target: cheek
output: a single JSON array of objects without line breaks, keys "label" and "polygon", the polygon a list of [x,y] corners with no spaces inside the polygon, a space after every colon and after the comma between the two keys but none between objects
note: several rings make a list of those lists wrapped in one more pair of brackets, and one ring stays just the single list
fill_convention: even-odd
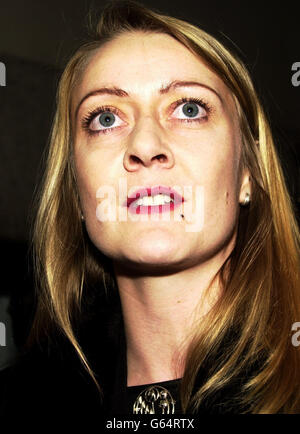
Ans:
[{"label": "cheek", "polygon": [[75,162],[77,185],[81,208],[85,220],[84,223],[86,229],[89,237],[93,244],[101,251],[103,251],[103,236],[99,237],[99,230],[104,228],[106,223],[101,223],[97,218],[97,191],[99,186],[106,182],[102,178],[103,170],[85,155],[83,155],[78,152],[75,157]]},{"label": "cheek", "polygon": [[[85,218],[85,226],[88,233],[89,237],[96,247],[107,255],[111,253],[110,249],[114,239],[119,239],[122,233],[122,226],[118,225],[118,222],[112,221],[102,221],[99,215],[99,204],[104,202],[112,204],[111,210],[114,210],[114,204],[118,204],[116,196],[112,192],[116,192],[116,177],[113,177],[115,170],[108,170],[107,158],[103,158],[102,153],[94,152],[85,153],[80,150],[75,153],[75,163],[78,191],[80,199],[81,208]],[[101,186],[101,193],[105,192],[104,196],[96,197]]]},{"label": "cheek", "polygon": [[237,174],[236,164],[234,160],[227,160],[224,164],[220,165],[220,170],[215,180],[211,185],[207,187],[208,193],[207,198],[206,221],[211,230],[215,232],[215,236],[221,240],[226,240],[233,233],[237,226],[239,213]]},{"label": "cheek", "polygon": [[80,199],[82,210],[86,218],[92,213],[95,215],[97,203],[96,198],[97,186],[101,185],[103,182],[101,175],[103,172],[102,168],[94,164],[92,159],[87,155],[83,152],[77,151],[74,156],[75,162],[75,169],[77,184],[78,191]]},{"label": "cheek", "polygon": [[[218,142],[216,135],[199,159],[199,156],[194,162],[194,173],[198,174],[197,179],[197,184],[202,185],[204,193],[205,215],[205,219],[208,225],[212,222],[216,223],[217,220],[224,223],[232,224],[236,218],[238,207],[239,187],[238,183],[239,153],[239,143],[235,143],[229,134],[226,142],[226,134],[222,139],[220,135]],[[198,171],[196,168],[198,165]]]}]

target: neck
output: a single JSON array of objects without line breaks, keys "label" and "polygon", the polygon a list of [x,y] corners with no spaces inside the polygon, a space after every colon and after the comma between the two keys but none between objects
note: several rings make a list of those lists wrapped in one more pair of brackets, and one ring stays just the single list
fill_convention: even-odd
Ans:
[{"label": "neck", "polygon": [[188,269],[167,275],[131,275],[120,265],[114,265],[121,300],[125,329],[127,348],[127,386],[132,386],[171,380],[183,377],[184,367],[187,350],[193,336],[193,329],[197,321],[208,312],[219,296],[221,291],[219,280],[214,278],[226,258],[222,255],[211,260]]}]

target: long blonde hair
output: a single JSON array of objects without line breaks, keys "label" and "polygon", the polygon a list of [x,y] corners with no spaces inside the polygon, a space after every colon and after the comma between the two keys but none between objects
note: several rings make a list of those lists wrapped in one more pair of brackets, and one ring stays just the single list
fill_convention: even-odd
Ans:
[{"label": "long blonde hair", "polygon": [[[51,133],[47,165],[38,200],[38,207],[33,234],[33,240],[38,299],[36,314],[28,341],[30,345],[44,333],[50,333],[51,325],[56,324],[71,343],[100,391],[101,389],[74,332],[74,322],[80,315],[83,289],[86,281],[103,282],[108,292],[115,282],[109,262],[96,256],[80,219],[80,208],[73,166],[71,104],[73,87],[79,82],[88,62],[100,46],[124,32],[139,31],[169,34],[195,54],[205,60],[230,89],[236,101],[243,141],[242,164],[250,170],[252,187],[251,205],[240,210],[236,247],[219,272],[225,291],[197,328],[188,351],[181,390],[183,412],[197,411],[202,401],[243,374],[246,368],[259,360],[259,368],[245,380],[238,398],[240,406],[253,413],[294,413],[300,410],[300,350],[291,344],[291,327],[294,322],[300,321],[300,263],[299,254],[300,238],[293,208],[273,141],[269,124],[246,68],[241,61],[213,37],[194,25],[147,8],[133,1],[109,2],[103,10],[91,40],[82,46],[69,61],[60,80],[57,96],[57,109]],[[209,375],[201,386],[195,388],[198,373],[208,356],[210,361]],[[229,330],[235,330],[234,337],[226,341],[226,348],[220,346]],[[221,347],[224,357],[214,357]]]}]

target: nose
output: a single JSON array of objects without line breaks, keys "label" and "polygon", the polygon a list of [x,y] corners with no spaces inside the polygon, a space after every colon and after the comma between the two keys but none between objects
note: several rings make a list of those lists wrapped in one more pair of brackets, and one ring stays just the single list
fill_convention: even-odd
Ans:
[{"label": "nose", "polygon": [[166,137],[161,128],[151,116],[146,116],[138,122],[128,139],[128,144],[123,161],[124,167],[127,171],[132,172],[140,169],[141,166],[148,167],[155,166],[166,169],[174,166],[174,155],[167,142]]}]

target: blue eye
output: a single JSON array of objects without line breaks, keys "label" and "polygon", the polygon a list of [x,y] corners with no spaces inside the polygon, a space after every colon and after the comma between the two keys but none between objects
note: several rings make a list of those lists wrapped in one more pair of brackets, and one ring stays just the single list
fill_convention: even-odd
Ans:
[{"label": "blue eye", "polygon": [[[175,116],[181,121],[191,122],[193,121],[200,121],[207,117],[211,109],[207,102],[197,98],[183,98],[176,102],[176,108],[174,111]],[[182,116],[183,113],[183,118]]]},{"label": "blue eye", "polygon": [[183,107],[183,111],[186,116],[191,117],[196,116],[198,114],[199,110],[196,104],[194,103],[185,103]]},{"label": "blue eye", "polygon": [[[95,110],[91,111],[82,121],[82,127],[87,131],[89,135],[100,133],[105,133],[109,131],[113,128],[120,126],[122,122],[120,118],[117,113],[119,112],[116,109],[108,107],[100,107]],[[113,124],[114,126],[110,128]]]},{"label": "blue eye", "polygon": [[102,113],[99,117],[98,119],[99,123],[100,124],[105,127],[110,127],[115,121],[115,117],[113,113]]}]

